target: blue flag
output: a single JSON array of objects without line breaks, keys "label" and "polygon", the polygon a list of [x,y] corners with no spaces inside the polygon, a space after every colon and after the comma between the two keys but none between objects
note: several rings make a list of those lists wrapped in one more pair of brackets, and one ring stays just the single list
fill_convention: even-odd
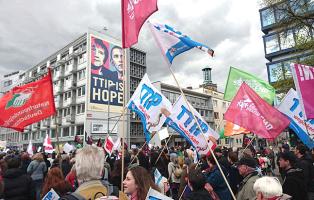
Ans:
[{"label": "blue flag", "polygon": [[207,53],[211,56],[215,55],[212,49],[205,45],[200,43],[193,40],[189,37],[185,35],[171,27],[171,26],[148,22],[150,26],[150,28],[157,43],[162,51],[163,54],[170,64],[172,64],[173,59],[178,55],[195,47]]}]

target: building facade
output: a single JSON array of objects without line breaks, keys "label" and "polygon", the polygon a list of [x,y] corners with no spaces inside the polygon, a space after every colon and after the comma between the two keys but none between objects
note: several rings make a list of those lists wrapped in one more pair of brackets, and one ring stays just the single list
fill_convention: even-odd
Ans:
[{"label": "building facade", "polygon": [[[301,63],[314,53],[310,51],[300,51],[295,48],[301,38],[313,38],[314,33],[313,28],[310,29],[305,26],[300,26],[300,24],[295,24],[284,26],[281,23],[289,16],[285,11],[289,6],[295,13],[306,12],[314,17],[314,6],[313,1],[307,0],[303,1],[283,1],[261,9],[260,10],[261,29],[264,34],[263,38],[265,57],[268,61],[266,64],[269,82],[273,85],[293,78],[290,69],[290,63]],[[281,92],[281,88],[276,88],[279,98],[282,98],[285,94]],[[303,7],[306,2],[307,7]],[[297,4],[302,3],[302,6]]]},{"label": "building facade", "polygon": [[[90,32],[81,36],[75,40],[34,66],[22,73],[18,74],[19,79],[23,80],[20,84],[26,83],[40,79],[43,75],[47,73],[48,67],[52,68],[52,74],[54,94],[54,99],[57,111],[57,115],[33,124],[25,128],[24,133],[20,133],[12,130],[2,128],[0,131],[0,140],[4,140],[11,141],[11,144],[21,148],[26,146],[30,140],[37,146],[41,146],[45,136],[48,133],[55,144],[57,133],[61,144],[67,142],[73,142],[76,135],[83,137],[91,136],[95,141],[99,138],[105,138],[108,133],[115,138],[124,134],[124,137],[129,138],[128,143],[132,142],[133,139],[143,137],[143,131],[138,128],[140,123],[136,120],[126,111],[124,115],[125,119],[121,118],[123,109],[121,98],[123,94],[126,99],[126,103],[135,90],[141,79],[146,72],[146,52],[135,48],[132,48],[126,51],[127,70],[125,76],[126,84],[125,93],[121,86],[122,79],[117,80],[117,84],[106,78],[106,76],[95,71],[94,67],[95,59],[93,52],[96,48],[100,48],[98,42],[100,41],[107,48],[108,60],[103,65],[109,69],[113,68],[111,53],[114,54],[114,48],[122,50],[120,46],[121,42],[109,36],[96,32]],[[116,98],[119,100],[120,106],[117,106]],[[104,87],[105,83],[109,83],[109,87]],[[96,87],[96,83],[100,83],[100,87]]]}]

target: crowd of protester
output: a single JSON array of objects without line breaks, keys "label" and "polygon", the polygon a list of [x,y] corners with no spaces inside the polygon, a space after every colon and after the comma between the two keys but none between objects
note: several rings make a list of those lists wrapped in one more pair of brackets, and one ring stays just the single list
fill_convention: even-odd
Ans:
[{"label": "crowd of protester", "polygon": [[[69,154],[62,154],[57,156],[53,154],[37,153],[31,156],[25,152],[9,151],[0,154],[0,199],[11,200],[40,200],[52,189],[63,199],[83,199],[94,200],[107,195],[119,196],[119,190],[123,189],[124,193],[128,195],[130,200],[145,200],[150,187],[174,199],[197,200],[233,200],[232,192],[238,200],[282,200],[286,199],[301,200],[314,200],[314,181],[313,150],[311,151],[301,144],[292,149],[286,143],[274,151],[269,147],[257,151],[252,147],[243,149],[218,147],[214,150],[215,157],[211,155],[198,157],[191,147],[179,147],[143,149],[134,148],[130,151],[125,147],[124,163],[120,158],[121,154],[117,151],[110,155],[105,153],[103,149],[92,145],[88,145]],[[155,180],[154,173],[157,169],[163,177],[159,183]],[[124,173],[122,178],[123,162],[124,164]]]}]

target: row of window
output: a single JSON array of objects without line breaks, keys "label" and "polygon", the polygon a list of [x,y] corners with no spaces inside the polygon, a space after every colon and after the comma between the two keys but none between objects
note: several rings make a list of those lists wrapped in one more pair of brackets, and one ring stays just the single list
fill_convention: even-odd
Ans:
[{"label": "row of window", "polygon": [[[227,109],[227,107],[231,104],[223,101],[222,103],[222,107],[223,109]],[[214,99],[213,100],[213,107],[215,108],[219,107],[218,102],[218,100]]]},{"label": "row of window", "polygon": [[130,136],[143,136],[143,127],[142,123],[131,123],[130,130]]},{"label": "row of window", "polygon": [[270,25],[272,25],[279,22],[288,17],[287,13],[285,13],[288,8],[287,9],[288,4],[295,12],[296,13],[302,13],[309,12],[314,10],[314,4],[313,0],[302,0],[298,1],[284,1],[284,3],[278,4],[272,7],[270,7],[261,11],[260,16],[261,14],[261,19],[262,27],[266,27]]},{"label": "row of window", "polygon": [[146,68],[137,64],[134,63],[130,63],[130,75],[132,76],[139,77],[143,77],[146,72]]},{"label": "row of window", "polygon": [[[198,106],[206,107],[210,106],[209,101],[209,100],[192,96],[188,96],[186,97],[188,101],[189,102],[194,106]],[[181,94],[180,93],[176,93],[168,91],[162,90],[162,94],[173,104],[175,103],[178,98]]]},{"label": "row of window", "polygon": [[80,104],[70,107],[68,107],[58,110],[58,116],[62,116],[61,115],[64,117],[68,116],[74,113],[77,114],[83,114],[85,111],[85,104],[83,103],[84,104]]},{"label": "row of window", "polygon": [[140,52],[133,49],[130,52],[130,60],[131,62],[135,62],[142,65],[146,65],[146,57],[145,53]]},{"label": "row of window", "polygon": [[[84,133],[84,125],[76,125],[78,126],[74,126],[68,127],[58,128],[58,136],[61,137],[65,137],[79,135],[83,135]],[[47,133],[49,134],[51,138],[56,138],[56,133],[55,129],[51,129],[49,130],[43,130],[39,132],[25,133],[23,135],[22,139],[25,141],[27,141],[31,139],[34,140],[44,139]],[[18,139],[15,141],[18,142]]]},{"label": "row of window", "polygon": [[[274,53],[279,51],[288,49],[294,47],[298,40],[304,38],[308,38],[308,33],[311,31],[306,28],[301,28],[303,29],[293,29],[286,31],[272,34],[264,36],[265,53],[267,54]],[[312,34],[314,33],[313,31]]]},{"label": "row of window", "polygon": [[285,60],[270,64],[267,65],[268,77],[270,83],[273,83],[279,81],[277,80],[282,80],[291,78],[292,76],[290,66],[291,63],[303,63],[301,62],[308,58],[308,56],[304,56],[299,58],[294,58],[287,60]]}]

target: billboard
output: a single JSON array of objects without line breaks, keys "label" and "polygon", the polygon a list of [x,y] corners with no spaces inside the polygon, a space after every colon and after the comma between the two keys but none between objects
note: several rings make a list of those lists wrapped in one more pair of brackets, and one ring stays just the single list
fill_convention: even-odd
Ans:
[{"label": "billboard", "polygon": [[100,37],[93,34],[89,34],[88,46],[89,51],[89,55],[88,64],[89,70],[87,70],[89,74],[89,85],[88,104],[87,109],[93,111],[103,111],[108,112],[108,105],[110,105],[110,112],[118,113],[122,113],[123,109],[123,52],[121,46],[105,40]]}]

